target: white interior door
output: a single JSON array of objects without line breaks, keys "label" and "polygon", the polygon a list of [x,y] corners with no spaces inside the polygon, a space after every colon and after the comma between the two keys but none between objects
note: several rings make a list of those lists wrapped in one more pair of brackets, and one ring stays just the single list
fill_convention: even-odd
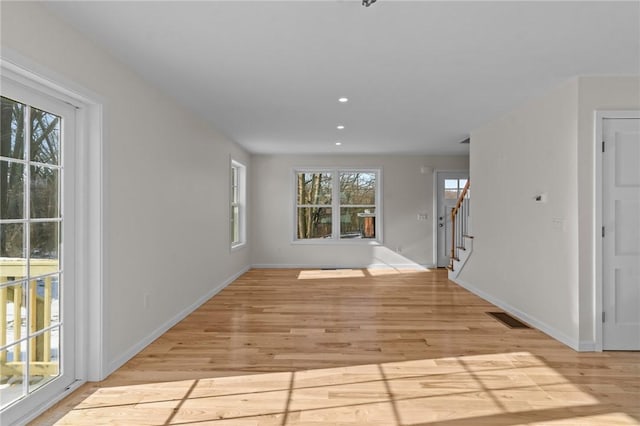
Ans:
[{"label": "white interior door", "polygon": [[469,175],[468,171],[462,171],[446,172],[437,172],[436,179],[437,201],[437,267],[444,267],[449,264],[451,249],[451,212],[457,202],[458,198],[466,183]]},{"label": "white interior door", "polygon": [[640,350],[640,119],[605,119],[603,125],[605,147],[603,155],[603,224],[604,228],[603,251],[603,308],[604,312],[603,335],[603,349],[616,350]]}]

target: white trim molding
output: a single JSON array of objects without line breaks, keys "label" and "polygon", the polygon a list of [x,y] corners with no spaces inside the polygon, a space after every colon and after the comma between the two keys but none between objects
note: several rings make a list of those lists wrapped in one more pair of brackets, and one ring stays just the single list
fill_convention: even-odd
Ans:
[{"label": "white trim molding", "polygon": [[87,352],[81,361],[82,365],[80,371],[86,370],[86,380],[99,381],[106,377],[103,358],[106,351],[104,344],[104,285],[107,278],[104,266],[108,253],[105,237],[108,233],[106,229],[106,199],[105,158],[103,125],[104,119],[104,101],[100,96],[67,80],[53,72],[7,49],[3,49],[0,64],[3,76],[49,95],[59,98],[75,107],[77,111],[77,128],[79,141],[77,148],[77,174],[80,178],[77,183],[77,205],[84,207],[77,216],[79,223],[77,234],[80,244],[76,245],[80,258],[77,264],[83,271],[77,271],[77,279],[86,282],[89,286],[78,288],[78,299],[84,302],[79,305],[78,320],[82,329],[80,334],[81,346],[86,347]]},{"label": "white trim molding", "polygon": [[[67,390],[71,390],[87,381],[98,381],[106,377],[104,364],[105,344],[104,316],[105,308],[104,288],[106,280],[104,266],[108,249],[105,240],[105,181],[104,172],[105,155],[103,147],[103,100],[91,91],[79,86],[50,70],[4,47],[0,56],[0,70],[3,78],[73,106],[76,111],[76,133],[75,172],[76,204],[75,213],[76,235],[74,241],[76,247],[75,278],[77,282],[75,299],[76,333],[75,381]],[[27,422],[70,393],[66,391],[57,397],[31,409],[29,413],[19,421]]]}]

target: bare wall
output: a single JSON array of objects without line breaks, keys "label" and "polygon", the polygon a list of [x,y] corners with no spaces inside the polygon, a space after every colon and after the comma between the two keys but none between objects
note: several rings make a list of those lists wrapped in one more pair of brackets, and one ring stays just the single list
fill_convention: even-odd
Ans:
[{"label": "bare wall", "polygon": [[[231,156],[247,164],[251,174],[250,157],[246,152],[117,61],[107,53],[52,15],[40,5],[28,2],[2,2],[2,48],[7,49],[45,68],[52,74],[86,88],[104,99],[104,142],[108,161],[105,165],[107,249],[106,275],[110,279],[105,284],[106,362],[111,370],[135,353],[146,339],[213,289],[250,265],[249,248],[230,253],[229,244],[229,162]],[[149,293],[149,308],[143,309],[144,293]]]},{"label": "bare wall", "polygon": [[[329,267],[346,267],[387,266],[402,267],[433,266],[433,170],[468,170],[468,157],[391,156],[323,155],[254,155],[252,159],[252,261],[254,265],[269,267],[300,266]],[[294,190],[292,183],[293,169],[297,167],[328,167],[332,166],[381,168],[383,176],[383,233],[384,241],[382,246],[360,245],[312,245],[292,243]],[[418,213],[428,213],[428,220],[417,220]]]},{"label": "bare wall", "polygon": [[[473,132],[471,136],[471,170],[474,244],[473,253],[459,276],[460,282],[478,290],[516,313],[524,313],[528,318],[537,320],[536,325],[568,344],[577,344],[579,315],[577,263],[578,259],[577,128],[578,83],[575,78],[541,98],[527,104]],[[535,195],[546,195],[546,202],[535,202]]]},{"label": "bare wall", "polygon": [[[586,350],[595,348],[595,324],[600,314],[594,311],[595,278],[594,272],[596,228],[594,212],[602,206],[594,206],[596,146],[595,131],[595,111],[640,109],[640,78],[636,76],[624,77],[576,77],[539,99],[534,100],[473,132],[470,155],[473,196],[474,252],[459,277],[459,282],[507,309],[524,317],[546,332],[575,349]],[[536,203],[533,197],[538,194],[547,194],[546,203]]]}]

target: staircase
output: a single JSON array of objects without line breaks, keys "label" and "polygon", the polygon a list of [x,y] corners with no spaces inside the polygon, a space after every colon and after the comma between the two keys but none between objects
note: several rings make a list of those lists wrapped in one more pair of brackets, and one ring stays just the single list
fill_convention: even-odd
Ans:
[{"label": "staircase", "polygon": [[473,236],[470,235],[470,180],[468,180],[458,199],[455,207],[451,212],[451,246],[450,263],[448,267],[449,271],[448,275],[449,279],[453,279],[457,277],[469,258],[473,249]]}]

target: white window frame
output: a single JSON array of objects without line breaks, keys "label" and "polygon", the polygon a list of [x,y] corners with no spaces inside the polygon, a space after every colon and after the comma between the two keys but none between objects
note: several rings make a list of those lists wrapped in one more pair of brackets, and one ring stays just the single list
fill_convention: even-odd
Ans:
[{"label": "white window frame", "polygon": [[0,422],[25,424],[34,419],[52,405],[70,394],[88,380],[99,381],[107,377],[110,372],[104,356],[108,352],[104,336],[109,334],[103,319],[108,308],[104,292],[104,283],[109,280],[105,266],[108,249],[104,235],[108,235],[104,197],[107,190],[103,174],[106,161],[103,140],[103,99],[98,95],[54,73],[50,70],[8,49],[4,49],[0,58],[1,76],[42,94],[67,103],[76,108],[76,146],[74,158],[66,165],[75,167],[75,269],[66,273],[73,273],[78,284],[75,290],[75,340],[75,381],[52,399],[43,399],[38,395],[34,395],[26,412],[18,419],[9,419],[10,414],[5,412]]},{"label": "white window frame", "polygon": [[[292,187],[291,191],[292,195],[292,217],[291,221],[292,225],[292,244],[299,244],[324,245],[329,244],[352,245],[383,245],[383,176],[382,168],[342,167],[294,167],[292,171]],[[360,239],[340,238],[340,173],[354,173],[372,173],[376,174],[375,206],[375,228],[376,238],[368,239]],[[299,173],[330,173],[332,177],[332,203],[325,206],[332,209],[332,236],[329,238],[315,238],[301,239],[297,238],[297,211],[298,207],[297,200],[297,178]],[[346,205],[342,207],[359,207],[356,205]]]},{"label": "white window frame", "polygon": [[[238,161],[231,159],[230,168],[230,182],[229,186],[230,190],[229,217],[230,229],[231,251],[236,250],[246,245],[246,174],[246,166]],[[239,237],[238,241],[233,241],[234,228],[233,207],[238,207],[238,233]],[[235,186],[237,186],[237,200],[234,200],[235,189],[233,180],[234,172],[237,173],[237,181]]]}]

